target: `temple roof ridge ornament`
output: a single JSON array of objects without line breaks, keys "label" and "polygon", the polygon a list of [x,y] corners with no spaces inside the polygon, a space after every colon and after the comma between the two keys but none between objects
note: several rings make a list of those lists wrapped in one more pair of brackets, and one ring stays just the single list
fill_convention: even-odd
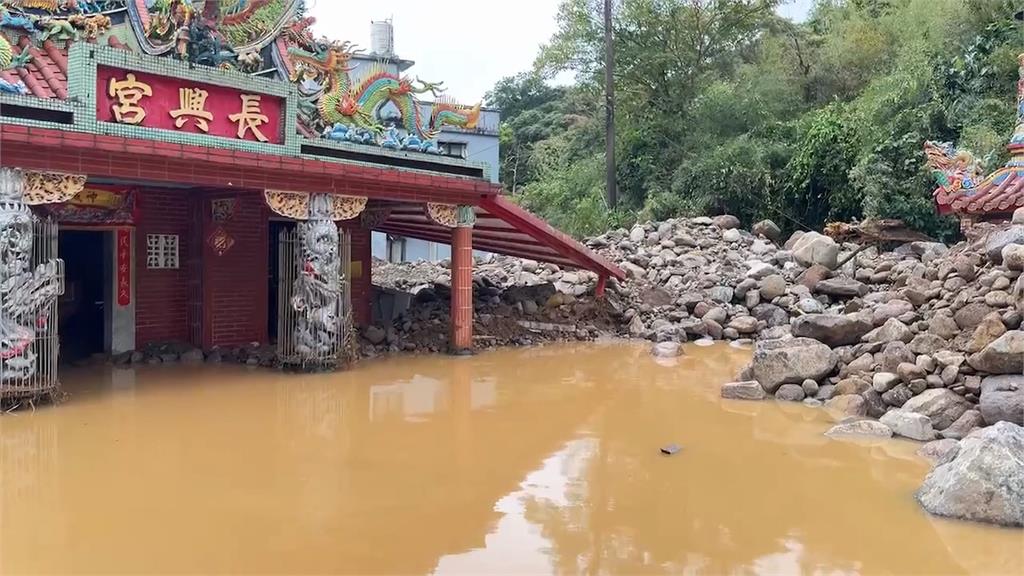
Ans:
[{"label": "temple roof ridge ornament", "polygon": [[1016,122],[1007,147],[1010,157],[1004,166],[986,175],[981,164],[971,151],[956,147],[953,143],[926,141],[924,147],[928,165],[938,185],[933,195],[940,214],[952,213],[962,217],[1006,216],[1024,205],[1024,52],[1018,56],[1018,80],[1016,86]]}]

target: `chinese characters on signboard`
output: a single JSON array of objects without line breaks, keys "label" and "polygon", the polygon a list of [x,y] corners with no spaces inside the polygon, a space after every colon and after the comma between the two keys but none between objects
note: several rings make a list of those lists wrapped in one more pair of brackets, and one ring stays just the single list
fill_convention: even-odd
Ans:
[{"label": "chinese characters on signboard", "polygon": [[102,66],[97,71],[97,114],[100,121],[203,135],[209,135],[255,142],[284,143],[282,117],[285,106],[285,98],[264,94],[252,93],[228,87],[205,84],[177,78],[143,73]]},{"label": "chinese characters on signboard", "polygon": [[116,252],[116,260],[117,272],[116,276],[117,286],[117,304],[120,306],[127,306],[131,304],[131,231],[128,229],[117,229],[116,236],[117,249]]}]

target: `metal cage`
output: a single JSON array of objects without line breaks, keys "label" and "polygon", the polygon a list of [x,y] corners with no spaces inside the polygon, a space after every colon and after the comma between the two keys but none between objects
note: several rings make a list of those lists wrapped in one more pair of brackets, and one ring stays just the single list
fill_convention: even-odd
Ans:
[{"label": "metal cage", "polygon": [[8,368],[6,363],[0,363],[0,401],[7,403],[38,399],[53,395],[59,391],[58,366],[59,345],[58,324],[58,298],[65,292],[65,275],[64,262],[58,258],[58,223],[50,218],[45,219],[33,218],[33,242],[30,272],[35,270],[39,265],[54,262],[56,266],[58,292],[44,310],[28,312],[3,319],[15,326],[26,326],[34,328],[34,336],[28,347],[28,354],[34,355],[35,366],[27,376]]},{"label": "metal cage", "polygon": [[339,300],[334,315],[338,322],[335,339],[328,353],[314,358],[298,353],[294,335],[300,316],[292,304],[296,281],[300,272],[301,244],[298,228],[282,229],[278,236],[278,312],[277,329],[278,333],[277,356],[283,366],[301,369],[320,369],[337,367],[346,361],[347,345],[352,324],[350,272],[351,266],[351,244],[350,233],[339,229],[339,253],[341,260],[339,284],[342,290],[342,296]]}]

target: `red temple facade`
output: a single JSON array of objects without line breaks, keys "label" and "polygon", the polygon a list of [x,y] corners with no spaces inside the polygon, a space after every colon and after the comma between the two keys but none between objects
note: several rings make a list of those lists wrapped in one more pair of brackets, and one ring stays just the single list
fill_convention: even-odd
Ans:
[{"label": "red temple facade", "polygon": [[[142,0],[112,0],[72,11],[4,0],[0,16],[0,200],[16,229],[31,209],[36,243],[1,257],[20,273],[15,290],[32,297],[35,308],[7,311],[25,344],[3,352],[5,357],[40,363],[38,348],[59,315],[62,350],[120,352],[159,342],[180,341],[207,348],[286,339],[299,364],[333,359],[347,326],[371,322],[372,264],[370,233],[376,230],[453,246],[452,349],[472,349],[472,253],[474,249],[525,257],[593,271],[602,280],[623,275],[619,269],[505,198],[481,165],[437,153],[437,136],[446,129],[473,129],[480,108],[445,101],[426,107],[416,95],[437,91],[437,86],[404,77],[382,65],[364,78],[349,77],[350,45],[312,37],[298,0],[243,2],[171,2],[172,9],[146,7]],[[0,367],[0,383],[17,383],[27,372]],[[39,223],[55,223],[48,237]],[[61,278],[51,284],[48,269]]]}]

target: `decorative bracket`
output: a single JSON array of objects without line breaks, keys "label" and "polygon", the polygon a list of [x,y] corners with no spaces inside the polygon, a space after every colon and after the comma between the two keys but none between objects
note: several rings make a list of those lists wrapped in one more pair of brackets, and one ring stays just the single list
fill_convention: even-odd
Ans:
[{"label": "decorative bracket", "polygon": [[264,194],[267,205],[277,214],[297,220],[303,221],[311,219],[313,206],[312,197],[326,196],[330,201],[327,210],[328,218],[335,221],[351,220],[361,215],[368,202],[368,197],[349,196],[330,194],[312,194],[304,192],[297,192],[270,190],[266,190]]},{"label": "decorative bracket", "polygon": [[459,210],[457,205],[436,203],[427,203],[425,206],[426,217],[433,222],[438,225],[448,228],[455,228],[459,223]]},{"label": "decorative bracket", "polygon": [[25,181],[22,202],[27,205],[57,204],[69,201],[83,190],[87,179],[86,175],[67,174],[56,172],[23,172]]}]

